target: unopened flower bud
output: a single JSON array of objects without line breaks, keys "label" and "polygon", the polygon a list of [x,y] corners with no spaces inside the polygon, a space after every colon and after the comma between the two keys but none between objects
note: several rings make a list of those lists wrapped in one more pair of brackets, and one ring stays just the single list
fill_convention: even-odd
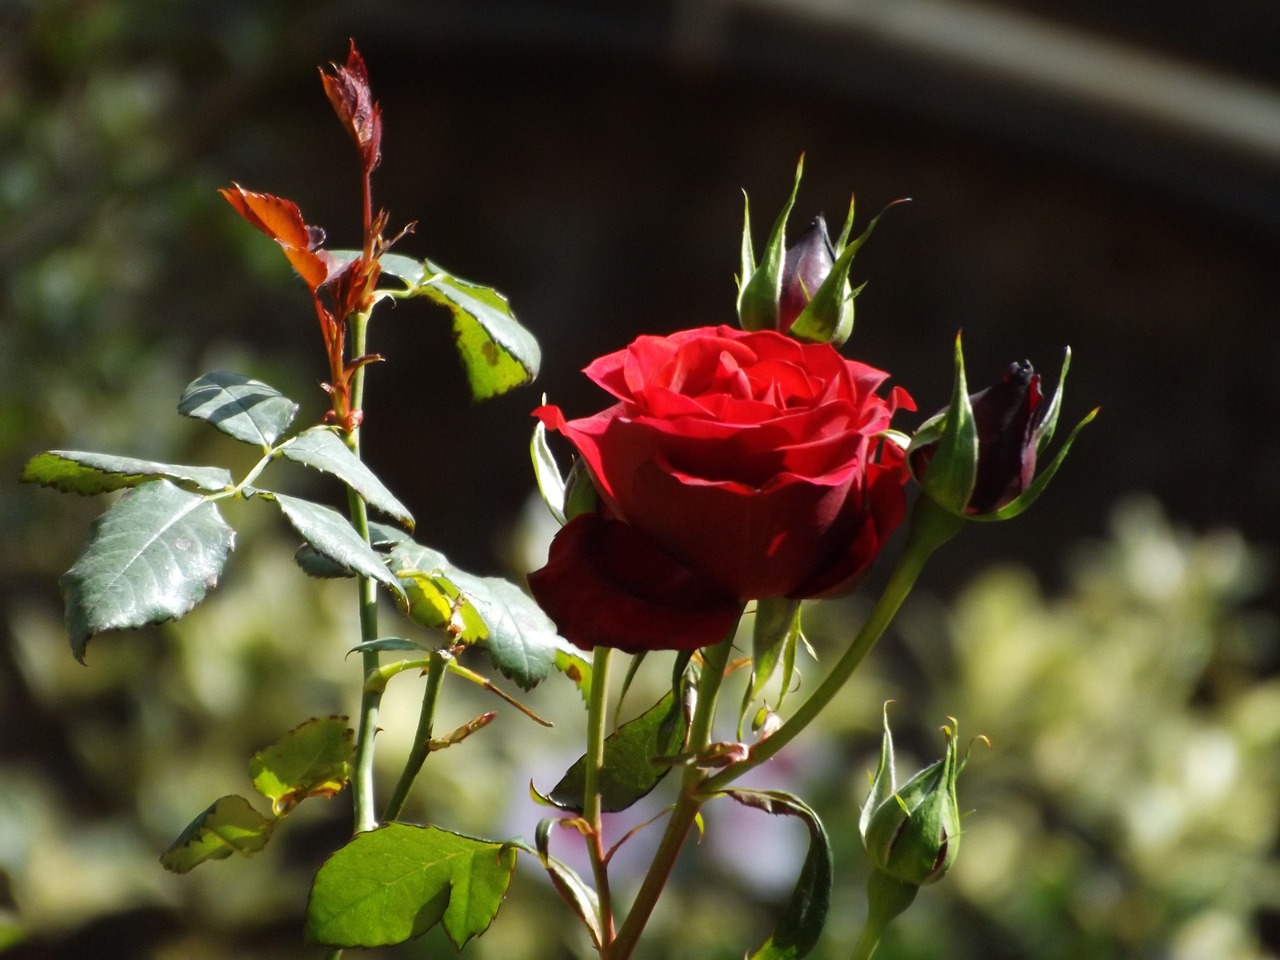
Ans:
[{"label": "unopened flower bud", "polygon": [[808,305],[831,271],[836,259],[824,218],[820,215],[813,220],[797,242],[786,251],[782,270],[777,329],[784,332],[789,330],[801,313]]},{"label": "unopened flower bud", "polygon": [[961,830],[955,789],[957,777],[963,764],[958,757],[955,719],[943,729],[948,741],[945,757],[922,770],[899,788],[895,781],[892,739],[888,724],[886,708],[880,763],[860,819],[860,830],[864,847],[876,869],[901,882],[918,886],[938,881],[957,857]]},{"label": "unopened flower bud", "polygon": [[1043,396],[1040,377],[1028,361],[1012,362],[999,382],[972,395],[967,394],[960,338],[956,341],[956,380],[951,405],[920,427],[908,447],[908,462],[913,475],[929,498],[952,513],[974,519],[1007,519],[1020,513],[1038,497],[1061,463],[1078,430],[1096,414],[1096,409],[1081,421],[1051,463],[1036,477],[1037,458],[1043,453],[1054,433],[1070,356],[1067,350],[1057,388],[1050,399]]}]

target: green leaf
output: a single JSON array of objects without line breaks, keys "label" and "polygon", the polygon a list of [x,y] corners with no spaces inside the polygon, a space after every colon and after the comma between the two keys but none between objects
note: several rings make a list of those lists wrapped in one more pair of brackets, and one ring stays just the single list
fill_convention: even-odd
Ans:
[{"label": "green leaf", "polygon": [[181,396],[178,407],[180,414],[205,420],[235,439],[267,448],[273,445],[293,421],[299,406],[267,384],[235,373],[216,371],[201,376],[188,385]]},{"label": "green leaf", "polygon": [[417,292],[452,311],[454,336],[475,400],[487,399],[532,381],[537,375],[541,358],[540,349],[532,334],[517,322],[505,298],[492,289],[452,276],[430,261],[423,262],[430,275]]},{"label": "green leaf", "polygon": [[356,645],[347,653],[382,652],[425,651],[429,648],[408,638],[389,636],[366,641]]},{"label": "green leaf", "polygon": [[36,455],[24,467],[20,480],[83,495],[95,494],[136,486],[153,479],[164,478],[211,492],[219,492],[233,485],[230,472],[220,467],[186,466],[90,452],[53,450]]},{"label": "green leaf", "polygon": [[549,854],[549,836],[552,826],[566,822],[558,818],[546,818],[539,822],[535,835],[536,852],[556,891],[582,922],[588,931],[598,952],[602,940],[599,913],[599,900],[596,891],[584,882],[573,869]]},{"label": "green leaf", "polygon": [[321,426],[307,429],[281,446],[278,452],[286,458],[335,476],[358,494],[369,505],[399,521],[412,531],[414,523],[411,513],[383,484],[379,478],[353,453],[331,428]]},{"label": "green leaf", "polygon": [[[657,704],[640,716],[624,724],[605,740],[603,766],[600,773],[601,808],[605,812],[616,812],[626,809],[650,792],[668,772],[670,765],[653,762],[658,758],[676,753],[682,748],[687,730],[687,719],[672,693],[667,693]],[[585,758],[579,758],[549,794],[548,799],[562,809],[582,812],[585,783]]]},{"label": "green leaf", "polygon": [[796,816],[804,822],[810,833],[810,845],[795,888],[784,912],[770,937],[750,960],[799,960],[811,952],[819,939],[830,905],[832,881],[832,856],[829,841],[820,819],[809,806],[794,796],[780,791],[760,791],[744,789],[735,789],[724,792],[738,803],[775,815]]},{"label": "green leaf", "polygon": [[575,664],[576,649],[556,633],[554,624],[522,590],[505,579],[475,576],[452,565],[443,554],[409,541],[395,546],[387,562],[399,577],[409,599],[409,615],[418,623],[448,632],[456,642],[472,644],[485,652],[497,669],[527,691],[544,680],[552,669],[577,672],[580,679],[585,663]]},{"label": "green leaf", "polygon": [[592,674],[591,662],[575,648],[567,646],[555,652],[555,668],[573,682],[578,689],[584,703],[589,703]]},{"label": "green leaf", "polygon": [[164,869],[177,873],[185,873],[206,860],[225,859],[235,852],[247,857],[262,850],[271,836],[275,822],[263,816],[243,796],[231,795],[220,798],[194,820],[162,855],[160,861]]},{"label": "green leaf", "polygon": [[360,834],[330,857],[315,876],[307,909],[306,934],[309,942],[342,947],[373,947],[402,943],[421,935],[441,921],[448,936],[459,950],[471,937],[486,931],[500,907],[517,860],[515,847],[467,837],[436,828],[391,823],[374,831]]},{"label": "green leaf", "polygon": [[257,791],[272,801],[273,813],[278,817],[286,815],[301,801],[316,796],[330,797],[341,791],[349,781],[354,755],[354,735],[345,716],[333,716],[308,720],[289,732],[276,743],[254,755],[250,762],[250,774]]},{"label": "green leaf", "polygon": [[276,502],[295,529],[314,550],[350,571],[381,582],[403,599],[403,591],[397,579],[386,569],[381,558],[360,536],[341,514],[331,508],[306,500],[272,492],[263,494]]},{"label": "green leaf", "polygon": [[183,616],[202,600],[216,582],[234,545],[234,531],[225,523],[214,504],[197,495],[186,492],[161,479],[130,490],[94,522],[88,546],[61,581],[66,607],[66,622],[74,655],[82,661],[90,637],[108,629],[134,628]]}]

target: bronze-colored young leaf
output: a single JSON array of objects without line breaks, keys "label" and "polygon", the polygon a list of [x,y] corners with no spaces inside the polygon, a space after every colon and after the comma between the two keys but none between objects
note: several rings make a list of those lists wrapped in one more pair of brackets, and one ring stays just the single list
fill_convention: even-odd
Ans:
[{"label": "bronze-colored young leaf", "polygon": [[272,833],[274,821],[260,814],[247,799],[238,795],[230,795],[220,798],[196,818],[161,856],[160,861],[165,869],[178,873],[185,873],[207,860],[223,859],[235,853],[250,857],[264,848]]},{"label": "bronze-colored young leaf", "polygon": [[273,745],[255,754],[250,763],[250,774],[256,789],[272,802],[273,811],[277,817],[286,815],[300,802],[311,797],[329,797],[341,791],[348,783],[354,758],[353,732],[345,716],[310,719],[292,730]]}]

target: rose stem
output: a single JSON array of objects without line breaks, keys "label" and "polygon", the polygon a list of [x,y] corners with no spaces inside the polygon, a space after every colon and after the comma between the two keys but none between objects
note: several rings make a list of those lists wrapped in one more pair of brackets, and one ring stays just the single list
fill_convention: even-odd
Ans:
[{"label": "rose stem", "polygon": [[769,737],[753,746],[747,759],[726,768],[706,781],[703,788],[707,793],[720,789],[748,771],[769,759],[807,727],[836,695],[885,631],[913,586],[926,561],[933,552],[958,533],[966,521],[939,506],[923,494],[917,501],[912,517],[907,543],[877,603],[852,644],[814,692],[782,726]]},{"label": "rose stem", "polygon": [[[370,689],[369,685],[362,683],[360,715],[352,780],[354,797],[354,833],[373,830],[378,826],[374,785],[374,740],[382,695],[382,688]],[[371,578],[360,576],[358,580],[359,616],[362,642],[372,641],[378,637],[377,585]],[[348,504],[352,525],[366,543],[370,541],[366,503],[358,494],[348,487]],[[352,357],[364,356],[369,312],[356,312],[351,315]],[[362,410],[364,368],[362,364],[352,375],[349,410]],[[362,654],[362,676],[366,677],[381,665],[377,650],[364,650]],[[346,444],[358,458],[360,453],[359,424],[353,426],[343,437]]]},{"label": "rose stem", "polygon": [[384,811],[383,822],[394,820],[400,813],[414,781],[429,754],[435,712],[440,688],[447,664],[445,656],[437,652],[430,655],[427,679],[415,738],[403,770]]},{"label": "rose stem", "polygon": [[[691,764],[684,769],[680,795],[672,811],[667,827],[633,904],[613,944],[608,960],[628,960],[663,890],[680,851],[706,797],[702,790],[703,774],[696,765]],[[697,688],[697,699],[690,727],[687,752],[696,756],[709,744],[717,697],[724,675],[737,627],[736,623],[722,642],[702,650],[703,665]]]},{"label": "rose stem", "polygon": [[585,754],[583,816],[589,826],[586,846],[592,866],[597,892],[601,941],[600,958],[608,960],[614,929],[606,859],[603,845],[601,799],[599,790],[600,774],[604,760],[604,748],[611,648],[598,646],[593,651],[591,686],[587,728],[587,746]]}]

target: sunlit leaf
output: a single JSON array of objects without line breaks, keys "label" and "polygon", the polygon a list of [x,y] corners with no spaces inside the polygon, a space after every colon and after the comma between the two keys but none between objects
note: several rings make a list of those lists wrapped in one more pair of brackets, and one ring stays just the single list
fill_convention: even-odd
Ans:
[{"label": "sunlit leaf", "polygon": [[275,821],[262,815],[243,797],[235,795],[221,797],[194,820],[159,859],[165,869],[178,873],[185,873],[204,861],[223,859],[234,853],[250,856],[262,850],[271,836]]},{"label": "sunlit leaf", "polygon": [[472,937],[486,930],[500,907],[516,863],[516,848],[493,842],[466,837],[437,828],[391,823],[374,831],[360,834],[330,857],[316,874],[307,909],[306,934],[310,942],[343,947],[371,947],[396,944],[416,938],[440,922],[450,939],[459,949]]},{"label": "sunlit leaf", "polygon": [[536,481],[542,497],[555,519],[562,525],[566,522],[565,509],[566,483],[547,441],[545,426],[540,420],[535,426],[531,442],[531,456]]},{"label": "sunlit leaf", "polygon": [[220,430],[238,440],[267,448],[273,445],[293,421],[299,406],[268,385],[236,373],[218,371],[203,375],[187,386],[180,399],[178,409],[184,415],[208,421]]},{"label": "sunlit leaf", "polygon": [[353,490],[372,507],[398,520],[411,530],[413,526],[413,519],[408,509],[390,492],[376,475],[346,445],[329,427],[314,427],[303,432],[280,447],[281,456],[335,476]]},{"label": "sunlit leaf", "polygon": [[598,951],[602,941],[599,913],[599,901],[597,893],[571,867],[549,854],[549,840],[551,827],[564,821],[558,818],[547,818],[540,822],[535,834],[536,852],[543,867],[557,892],[578,917],[587,929]]},{"label": "sunlit leaf", "polygon": [[105,630],[133,628],[183,616],[202,600],[216,582],[234,545],[234,531],[227,525],[212,502],[177,488],[163,478],[130,490],[94,522],[88,546],[61,581],[66,607],[66,622],[74,655],[82,660],[90,637]]},{"label": "sunlit leaf", "polygon": [[314,550],[338,564],[356,573],[379,581],[403,597],[403,592],[397,579],[386,569],[381,558],[360,536],[341,514],[331,508],[302,499],[271,492],[270,497],[277,502],[287,519]]},{"label": "sunlit leaf", "polygon": [[[609,813],[624,810],[652,791],[670,769],[668,765],[655,763],[654,759],[678,753],[685,740],[687,722],[673,695],[669,693],[647,712],[623,725],[604,741],[604,764],[600,772],[599,786],[602,810]],[[579,757],[547,797],[562,809],[582,812],[585,786],[585,760]]]},{"label": "sunlit leaf", "polygon": [[153,479],[165,478],[179,484],[187,484],[213,493],[232,486],[232,475],[224,468],[170,464],[92,452],[54,450],[35,455],[24,467],[20,480],[83,495],[94,494],[135,486]]},{"label": "sunlit leaf", "polygon": [[254,755],[250,762],[250,774],[257,791],[272,801],[273,812],[278,816],[285,815],[302,800],[318,796],[329,797],[342,790],[348,782],[354,755],[353,733],[345,716],[310,719],[289,732],[276,743]]},{"label": "sunlit leaf", "polygon": [[545,679],[552,669],[577,670],[578,682],[585,676],[574,664],[575,648],[557,634],[553,623],[520,588],[501,578],[478,577],[452,565],[443,554],[409,541],[394,547],[387,562],[398,575],[409,599],[411,617],[426,626],[447,631],[456,642],[472,644],[485,651],[496,668],[524,689],[530,689]]},{"label": "sunlit leaf", "polygon": [[784,912],[770,937],[750,960],[799,960],[811,952],[819,939],[830,907],[832,880],[832,857],[829,840],[821,822],[814,811],[801,800],[785,792],[732,789],[725,793],[741,804],[775,815],[793,816],[802,820],[810,833],[809,848],[795,888]]}]

